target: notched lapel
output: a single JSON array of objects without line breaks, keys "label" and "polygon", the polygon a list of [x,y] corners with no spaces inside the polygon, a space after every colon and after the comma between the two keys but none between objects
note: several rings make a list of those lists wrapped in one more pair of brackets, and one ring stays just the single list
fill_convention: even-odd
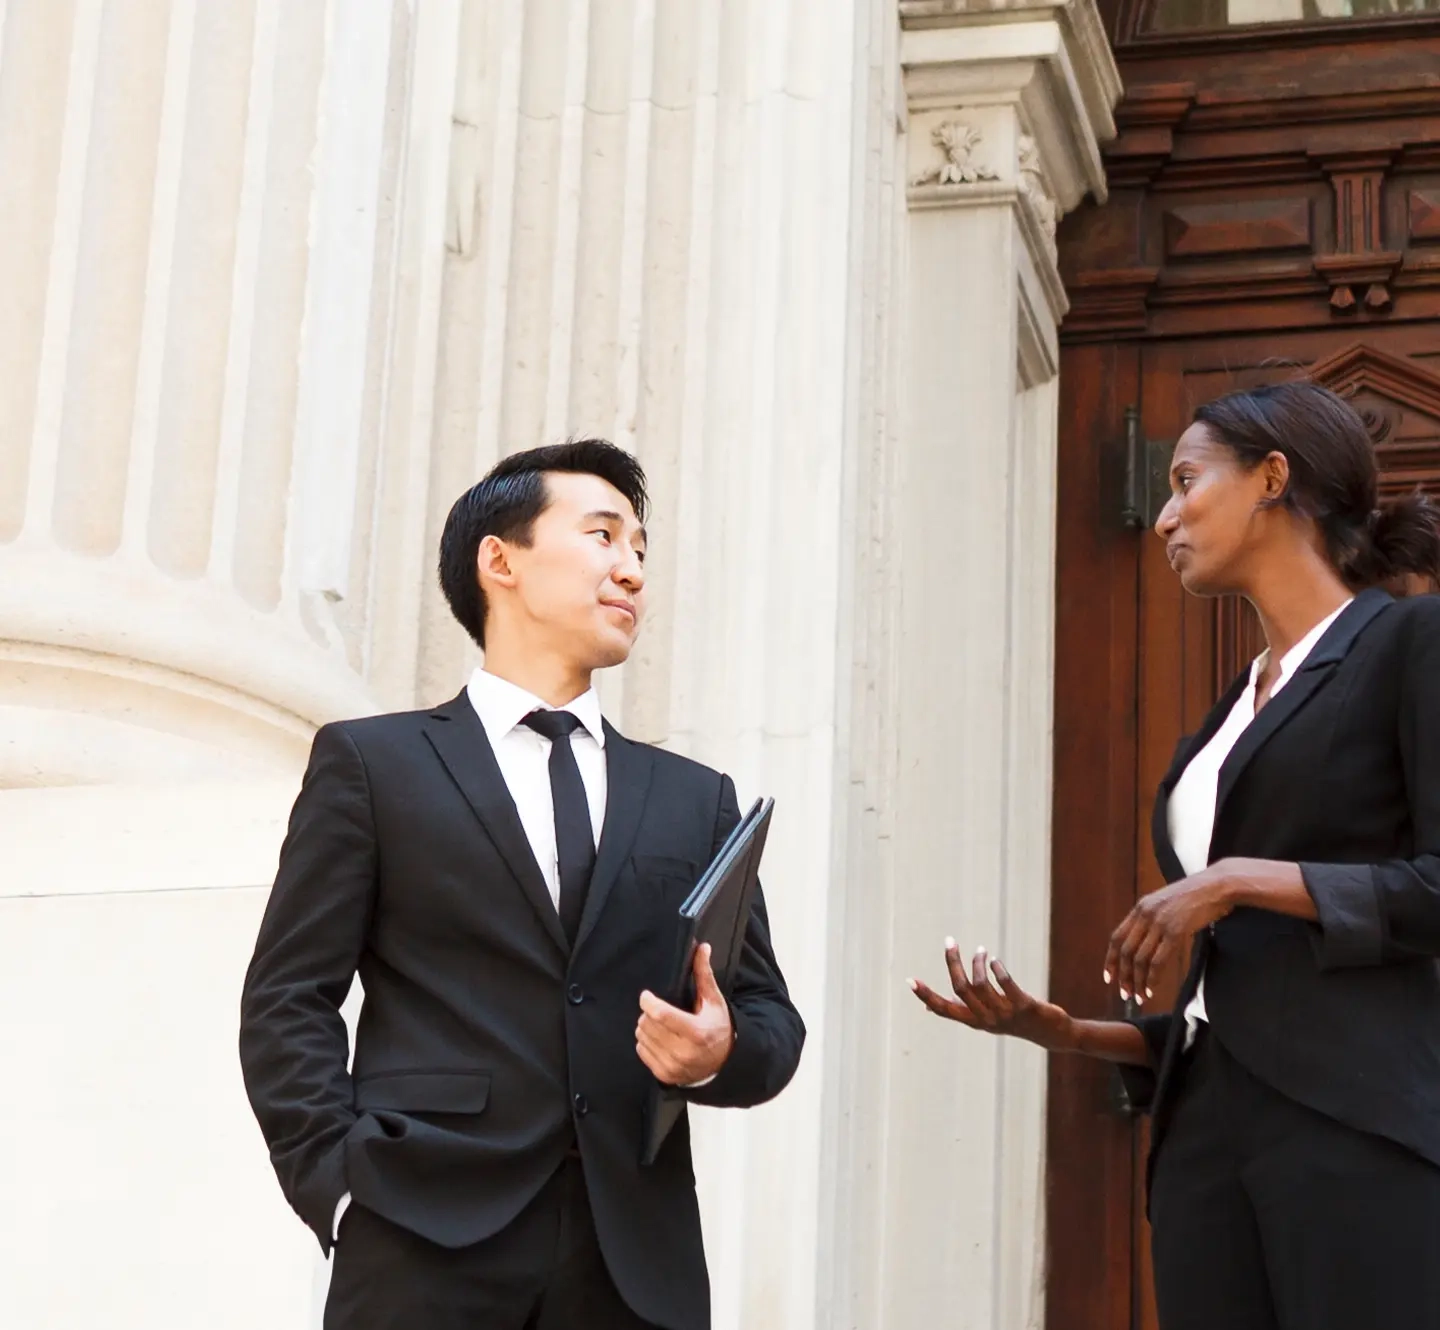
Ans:
[{"label": "notched lapel", "polygon": [[497,763],[487,735],[464,691],[455,699],[430,715],[425,724],[425,734],[538,914],[543,924],[562,951],[570,951],[558,914]]},{"label": "notched lapel", "polygon": [[1293,677],[1257,714],[1241,735],[1222,766],[1219,777],[1215,818],[1217,827],[1227,799],[1245,769],[1264,745],[1300,712],[1331,677],[1345,658],[1364,629],[1379,614],[1393,603],[1393,598],[1383,591],[1371,589],[1360,593],[1332,624]]},{"label": "notched lapel", "polygon": [[631,742],[620,735],[607,722],[605,748],[607,776],[606,809],[595,865],[587,894],[575,948],[578,952],[595,926],[620,870],[630,853],[640,826],[653,772],[654,756],[646,745]]}]

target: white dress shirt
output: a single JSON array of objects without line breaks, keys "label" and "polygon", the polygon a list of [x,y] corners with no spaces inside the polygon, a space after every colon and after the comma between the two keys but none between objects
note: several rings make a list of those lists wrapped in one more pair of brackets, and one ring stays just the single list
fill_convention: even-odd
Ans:
[{"label": "white dress shirt", "polygon": [[[1209,865],[1221,768],[1237,741],[1254,718],[1257,684],[1269,660],[1268,649],[1252,662],[1248,683],[1219,729],[1204,747],[1192,757],[1171,793],[1167,807],[1168,832],[1178,860],[1186,875],[1196,874]],[[1299,669],[1329,627],[1350,602],[1322,620],[1283,656],[1270,695],[1271,700]],[[1186,1024],[1185,1049],[1193,1045],[1199,1022],[1206,1020],[1203,972],[1195,994],[1183,1013]]]},{"label": "white dress shirt", "polygon": [[[585,787],[597,849],[606,811],[607,771],[604,753],[605,737],[599,699],[592,688],[562,708],[553,707],[520,687],[477,668],[467,687],[468,698],[483,726],[535,858],[558,911],[559,894],[558,858],[549,767],[551,741],[520,722],[535,710],[567,710],[581,722],[571,736],[571,746]],[[338,1240],[340,1222],[351,1200],[349,1192],[337,1204],[332,1235]]]},{"label": "white dress shirt", "polygon": [[562,708],[555,708],[512,683],[477,668],[468,685],[467,694],[485,730],[531,848],[557,909],[560,895],[553,801],[548,765],[552,742],[520,722],[535,710],[567,710],[581,722],[571,736],[571,745],[588,798],[594,840],[597,848],[606,810],[607,772],[604,751],[605,738],[599,700],[593,688]]}]

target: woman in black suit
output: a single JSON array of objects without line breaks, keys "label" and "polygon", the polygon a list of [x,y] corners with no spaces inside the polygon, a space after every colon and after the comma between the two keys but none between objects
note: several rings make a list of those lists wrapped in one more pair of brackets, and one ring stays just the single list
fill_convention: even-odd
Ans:
[{"label": "woman in black suit", "polygon": [[1133,1096],[1154,1114],[1148,1184],[1157,1300],[1162,1330],[1436,1330],[1440,1322],[1440,596],[1394,599],[1384,587],[1433,585],[1440,572],[1440,527],[1434,507],[1417,497],[1378,507],[1376,457],[1364,420],[1343,400],[1316,385],[1293,383],[1233,394],[1201,408],[1172,456],[1172,496],[1157,524],[1173,568],[1193,595],[1243,594],[1257,610],[1269,646],[1180,747],[1157,797],[1153,840],[1168,886],[1142,899],[1114,932],[1103,976],[1142,1008],[1155,970],[1193,938],[1192,962],[1174,1010],[1125,1022],[1086,1022],[1027,994],[982,950],[967,970],[952,941],[945,952],[955,998],[913,984],[929,1010],[969,1026],[1119,1063]]}]

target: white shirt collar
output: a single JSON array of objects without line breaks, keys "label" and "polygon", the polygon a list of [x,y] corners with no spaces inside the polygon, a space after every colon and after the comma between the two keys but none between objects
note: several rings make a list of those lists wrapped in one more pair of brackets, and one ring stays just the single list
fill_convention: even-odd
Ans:
[{"label": "white shirt collar", "polygon": [[481,668],[476,668],[466,688],[469,698],[493,746],[512,732],[528,714],[536,710],[565,710],[571,712],[601,748],[605,743],[603,719],[598,697],[593,687],[562,708],[554,707],[524,689]]},{"label": "white shirt collar", "polygon": [[[1278,675],[1271,695],[1297,671],[1330,627],[1352,601],[1348,600],[1335,611],[1317,624],[1281,658]],[[1258,656],[1252,664],[1250,680],[1252,687],[1256,685],[1269,659],[1268,649]]]}]

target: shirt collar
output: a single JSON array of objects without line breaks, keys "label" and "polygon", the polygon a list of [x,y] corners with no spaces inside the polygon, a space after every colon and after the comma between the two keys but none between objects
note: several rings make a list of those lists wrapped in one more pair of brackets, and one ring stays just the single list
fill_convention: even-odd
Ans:
[{"label": "shirt collar", "polygon": [[575,715],[587,733],[603,748],[605,743],[603,719],[598,696],[593,687],[561,708],[554,707],[524,689],[478,667],[472,675],[467,688],[467,693],[493,747],[515,729],[527,715],[536,710],[565,710]]},{"label": "shirt collar", "polygon": [[[1303,664],[1328,629],[1352,602],[1353,597],[1316,625],[1281,658],[1277,680],[1272,692],[1289,679]],[[1251,676],[1252,686],[1257,682],[1269,659],[1268,649],[1258,656],[1252,665]]]}]

